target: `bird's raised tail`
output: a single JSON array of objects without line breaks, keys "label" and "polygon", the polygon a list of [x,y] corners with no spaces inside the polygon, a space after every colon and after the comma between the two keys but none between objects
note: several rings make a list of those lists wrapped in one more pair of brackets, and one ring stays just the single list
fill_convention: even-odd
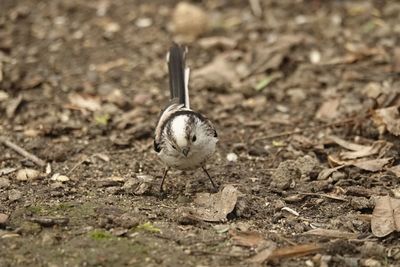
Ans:
[{"label": "bird's raised tail", "polygon": [[179,103],[184,104],[186,108],[190,108],[189,101],[188,85],[189,79],[190,69],[185,67],[185,56],[186,52],[184,48],[175,43],[174,42],[170,49],[167,57],[169,74],[170,89],[170,93],[171,99],[178,99]]}]

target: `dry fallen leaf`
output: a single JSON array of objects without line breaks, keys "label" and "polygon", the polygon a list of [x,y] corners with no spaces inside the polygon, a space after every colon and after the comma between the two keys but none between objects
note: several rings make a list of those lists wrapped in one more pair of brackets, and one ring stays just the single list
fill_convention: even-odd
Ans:
[{"label": "dry fallen leaf", "polygon": [[95,96],[76,94],[78,93],[72,93],[68,95],[68,98],[72,106],[72,108],[82,109],[83,110],[96,111],[101,109],[100,98],[99,98]]},{"label": "dry fallen leaf", "polygon": [[333,238],[352,239],[356,239],[358,235],[356,233],[344,232],[345,231],[326,229],[318,228],[316,229],[312,229],[302,234],[306,235],[319,236]]},{"label": "dry fallen leaf", "polygon": [[285,258],[295,257],[299,257],[318,252],[322,250],[322,246],[315,244],[307,244],[297,245],[289,247],[280,248],[274,249],[275,244],[274,243],[256,255],[249,259],[250,262],[255,263],[262,263],[268,260],[280,259]]},{"label": "dry fallen leaf", "polygon": [[220,88],[226,85],[230,85],[234,84],[239,83],[239,78],[235,68],[235,64],[234,64],[227,59],[227,55],[223,55],[216,57],[213,61],[201,68],[194,70],[192,76],[193,82],[200,85],[195,86],[201,88],[205,86],[212,88],[213,87]]},{"label": "dry fallen leaf", "polygon": [[328,158],[328,162],[333,166],[354,166],[359,168],[363,170],[374,172],[380,171],[385,169],[385,166],[389,164],[392,160],[393,158],[391,157],[378,159],[366,160],[341,160],[333,155],[329,155]]},{"label": "dry fallen leaf", "polygon": [[373,234],[378,237],[383,237],[395,231],[400,231],[400,199],[396,199],[389,196],[383,196],[375,198],[375,207],[373,211],[371,222],[371,229]]},{"label": "dry fallen leaf", "polygon": [[386,108],[380,109],[375,110],[373,114],[373,120],[378,127],[382,127],[394,135],[399,136],[400,134],[400,117],[399,106],[394,106]]},{"label": "dry fallen leaf", "polygon": [[197,194],[195,201],[200,207],[193,211],[193,215],[199,219],[206,221],[212,222],[227,221],[227,215],[232,212],[235,207],[237,200],[238,196],[238,192],[236,188],[231,185],[228,185],[221,191],[215,194],[203,193]]},{"label": "dry fallen leaf", "polygon": [[340,155],[342,159],[354,159],[371,156],[377,154],[384,154],[384,152],[388,151],[392,146],[392,144],[387,142],[383,140],[379,140],[374,142],[370,145],[369,146],[365,145],[361,145],[344,140],[336,136],[330,136],[329,138],[334,142],[342,147],[353,151],[347,152],[341,152]]},{"label": "dry fallen leaf", "polygon": [[316,118],[322,121],[329,121],[338,117],[339,113],[338,112],[338,108],[340,103],[339,99],[335,98],[336,99],[331,99],[323,103],[320,107],[316,113]]},{"label": "dry fallen leaf", "polygon": [[390,171],[396,175],[396,176],[400,178],[400,165],[395,165],[397,166],[394,166],[388,169]]},{"label": "dry fallen leaf", "polygon": [[256,248],[257,247],[261,244],[265,242],[263,235],[261,233],[252,231],[237,231],[233,230],[229,232],[232,237],[233,243],[236,245],[240,246]]}]

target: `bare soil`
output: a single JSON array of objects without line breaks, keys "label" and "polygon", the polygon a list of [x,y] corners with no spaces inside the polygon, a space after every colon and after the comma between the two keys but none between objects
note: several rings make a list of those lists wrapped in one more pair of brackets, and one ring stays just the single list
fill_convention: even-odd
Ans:
[{"label": "bare soil", "polygon": [[[264,263],[273,266],[400,266],[400,240],[396,232],[381,238],[372,235],[370,224],[375,196],[392,195],[399,191],[399,176],[385,168],[372,172],[348,165],[325,177],[318,177],[321,171],[335,165],[328,157],[344,150],[326,137],[333,134],[343,139],[362,144],[380,140],[391,143],[392,147],[384,152],[394,166],[400,162],[398,138],[388,132],[382,132],[371,120],[370,111],[398,104],[400,61],[400,3],[396,1],[305,1],[278,0],[261,1],[262,16],[257,18],[247,1],[204,0],[192,2],[206,10],[212,26],[189,45],[188,63],[193,71],[191,87],[191,106],[211,119],[217,127],[220,139],[217,152],[206,167],[221,187],[234,185],[240,193],[235,210],[222,222],[208,222],[191,218],[185,211],[189,208],[196,209],[196,194],[212,191],[211,184],[201,170],[191,172],[171,171],[165,185],[166,193],[163,197],[158,191],[163,168],[152,148],[154,127],[159,111],[169,99],[165,55],[174,37],[170,30],[171,16],[177,1],[103,0],[88,1],[80,0],[1,0],[0,14],[0,135],[49,163],[51,170],[39,166],[0,143],[0,213],[9,217],[0,226],[0,266],[247,266],[249,258],[262,251],[263,247],[239,244],[233,232],[255,232],[281,249],[304,244],[315,244],[321,248],[311,254],[279,257]],[[306,234],[317,227],[355,235],[335,236]],[[199,73],[217,57],[225,60],[220,69],[212,69],[210,76]],[[41,175],[17,180],[17,171],[25,168],[38,170]],[[205,42],[214,37],[226,37],[211,45]],[[56,172],[67,177],[66,181],[57,180]],[[289,131],[287,135],[273,136]]]}]

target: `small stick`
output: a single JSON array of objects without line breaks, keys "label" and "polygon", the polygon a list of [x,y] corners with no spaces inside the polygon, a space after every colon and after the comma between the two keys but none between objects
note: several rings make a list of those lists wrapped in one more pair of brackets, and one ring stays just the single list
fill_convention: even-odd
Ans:
[{"label": "small stick", "polygon": [[274,138],[292,135],[301,133],[308,130],[315,130],[327,128],[333,126],[349,123],[350,123],[359,119],[363,118],[364,116],[362,117],[351,118],[344,120],[335,122],[322,125],[315,126],[303,129],[288,131],[280,133],[269,135],[264,137],[256,138],[255,141],[272,139]]},{"label": "small stick", "polygon": [[34,155],[30,153],[24,149],[12,142],[7,140],[3,137],[0,137],[0,143],[1,143],[5,146],[13,150],[19,154],[33,162],[39,166],[43,167],[46,166],[46,162]]}]

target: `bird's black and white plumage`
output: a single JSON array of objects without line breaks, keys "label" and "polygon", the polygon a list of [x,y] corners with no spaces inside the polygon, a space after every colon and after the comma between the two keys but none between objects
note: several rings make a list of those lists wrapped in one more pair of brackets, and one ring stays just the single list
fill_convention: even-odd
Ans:
[{"label": "bird's black and white plumage", "polygon": [[161,112],[155,131],[154,148],[160,158],[167,167],[162,181],[161,188],[169,168],[174,168],[182,170],[186,170],[195,169],[201,167],[206,173],[215,188],[215,185],[204,167],[206,160],[214,153],[218,140],[216,130],[210,121],[201,114],[190,109],[188,86],[190,69],[185,66],[185,59],[186,51],[180,46],[174,43],[171,48],[167,56],[170,88],[170,101],[166,108]]}]

